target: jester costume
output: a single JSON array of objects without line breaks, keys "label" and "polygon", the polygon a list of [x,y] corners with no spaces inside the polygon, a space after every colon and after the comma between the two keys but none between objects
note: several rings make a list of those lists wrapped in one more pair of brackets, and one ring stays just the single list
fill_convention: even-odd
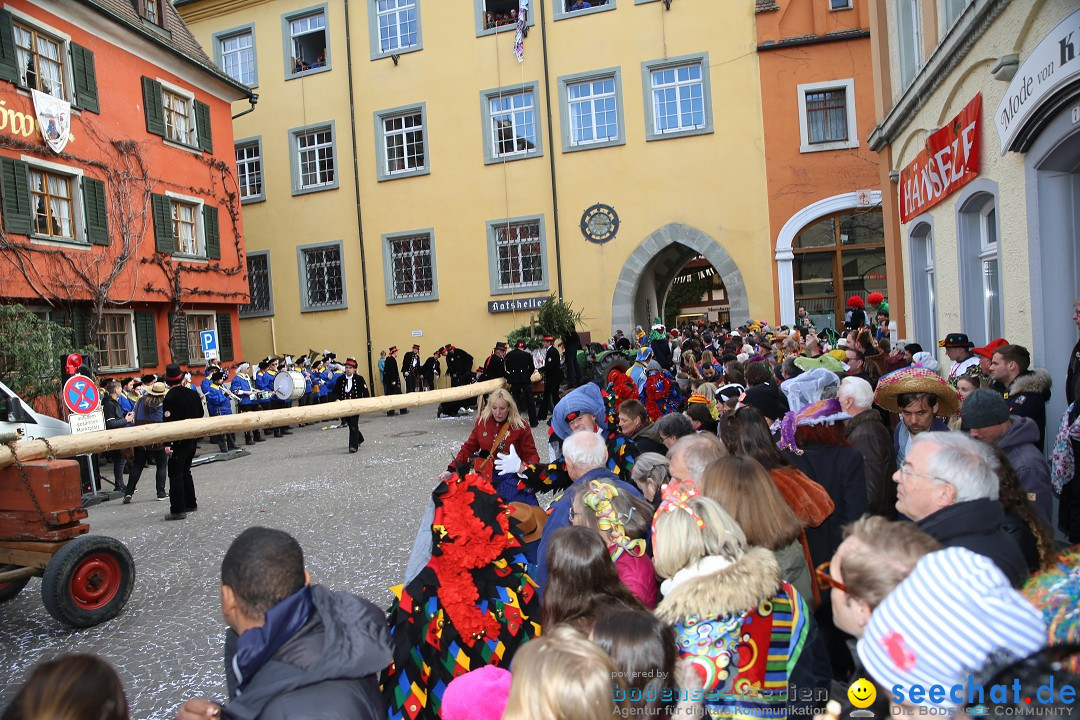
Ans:
[{"label": "jester costume", "polygon": [[628,399],[637,399],[639,395],[637,387],[626,372],[617,367],[609,371],[607,377],[607,396],[609,407],[609,424],[612,417],[617,416],[622,402]]},{"label": "jester costume", "polygon": [[526,562],[516,528],[512,532],[507,508],[490,483],[477,474],[461,472],[437,487],[432,496],[435,505],[430,562],[407,585],[394,588],[396,598],[388,613],[394,661],[381,680],[390,719],[437,720],[443,692],[452,678],[487,664],[508,668],[518,646],[539,634],[540,605],[533,582],[525,572]]},{"label": "jester costume", "polygon": [[679,392],[677,382],[668,371],[652,370],[648,376],[641,391],[641,398],[651,421],[655,421],[662,416],[679,411],[683,399]]}]

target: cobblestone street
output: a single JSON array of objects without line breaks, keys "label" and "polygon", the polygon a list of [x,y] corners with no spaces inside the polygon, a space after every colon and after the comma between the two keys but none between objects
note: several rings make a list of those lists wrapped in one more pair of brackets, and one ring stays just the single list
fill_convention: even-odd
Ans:
[{"label": "cobblestone street", "polygon": [[[113,536],[126,544],[136,561],[136,585],[122,615],[93,629],[68,630],[48,615],[40,601],[40,580],[34,578],[18,597],[0,607],[0,706],[5,706],[33,664],[65,652],[95,652],[114,662],[123,678],[134,718],[171,718],[182,699],[195,696],[224,699],[222,649],[225,626],[221,618],[218,593],[220,560],[232,539],[247,526],[262,525],[283,529],[300,540],[313,581],[359,594],[386,608],[392,600],[388,587],[400,581],[424,506],[437,476],[468,435],[474,417],[434,420],[435,405],[400,416],[366,415],[360,421],[366,440],[357,455],[347,454],[347,430],[321,430],[330,422],[293,430],[295,434],[255,445],[250,456],[198,466],[193,469],[200,510],[181,522],[163,522],[169,503],[155,501],[152,468],[144,474],[132,505],[123,506],[118,499],[90,508],[92,533]],[[544,426],[534,431],[538,448],[545,445]],[[213,445],[203,442],[200,454],[208,454]]]}]

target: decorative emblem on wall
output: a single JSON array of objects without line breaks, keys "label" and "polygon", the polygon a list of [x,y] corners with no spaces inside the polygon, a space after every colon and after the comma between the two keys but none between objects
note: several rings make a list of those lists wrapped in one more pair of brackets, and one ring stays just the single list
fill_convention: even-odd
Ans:
[{"label": "decorative emblem on wall", "polygon": [[614,239],[620,224],[619,217],[613,207],[598,202],[586,209],[581,217],[580,228],[586,240],[598,244],[603,244]]}]

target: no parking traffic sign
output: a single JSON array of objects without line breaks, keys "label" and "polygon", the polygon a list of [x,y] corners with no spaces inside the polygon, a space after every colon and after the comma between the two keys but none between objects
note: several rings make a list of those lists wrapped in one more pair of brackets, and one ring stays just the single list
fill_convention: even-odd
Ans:
[{"label": "no parking traffic sign", "polygon": [[65,405],[70,412],[76,414],[88,414],[97,410],[101,402],[100,390],[92,379],[84,375],[77,374],[70,377],[65,383],[62,390],[62,398]]}]

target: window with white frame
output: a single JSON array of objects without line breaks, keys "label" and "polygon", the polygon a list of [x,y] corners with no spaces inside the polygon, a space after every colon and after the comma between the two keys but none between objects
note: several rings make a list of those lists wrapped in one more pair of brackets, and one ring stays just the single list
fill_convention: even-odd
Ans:
[{"label": "window with white frame", "polygon": [[207,361],[203,352],[200,333],[207,330],[216,330],[216,315],[212,313],[186,313],[186,329],[188,352],[188,365],[203,364]]},{"label": "window with white frame", "polygon": [[172,89],[163,87],[162,94],[166,139],[186,145],[195,145],[195,123],[193,98],[179,93]]},{"label": "window with white frame", "polygon": [[189,255],[200,255],[205,254],[200,245],[198,227],[198,222],[201,217],[200,209],[196,204],[173,199],[171,203],[171,211],[173,227],[173,236],[175,240],[177,253]]},{"label": "window with white frame", "polygon": [[342,244],[332,244],[297,248],[300,254],[302,270],[302,309],[307,310],[336,309],[344,306],[345,301],[342,256]]},{"label": "window with white frame", "polygon": [[30,171],[30,184],[31,198],[34,214],[34,233],[70,240],[76,240],[76,227],[73,189],[78,178],[31,166]]},{"label": "window with white frame", "polygon": [[802,84],[797,86],[800,134],[800,151],[804,153],[832,150],[855,148],[859,145],[856,129],[856,118],[854,98],[854,79],[850,79]]},{"label": "window with white frame", "polygon": [[324,7],[312,12],[303,12],[286,18],[288,28],[290,77],[328,67],[328,36],[326,30],[326,11]]},{"label": "window with white frame", "polygon": [[910,252],[912,273],[913,301],[915,314],[914,335],[917,342],[924,347],[933,347],[938,337],[937,326],[935,255],[932,226],[926,222],[917,224],[910,234]]},{"label": "window with white frame", "polygon": [[496,266],[495,287],[504,291],[546,287],[544,250],[541,232],[541,221],[537,220],[509,221],[491,224]]},{"label": "window with white frame", "polygon": [[961,289],[961,326],[977,346],[1003,335],[1003,308],[996,195],[996,184],[986,180],[976,180],[969,183],[967,190],[958,201],[959,209],[957,220]]},{"label": "window with white frame", "polygon": [[436,299],[436,287],[433,236],[430,231],[409,234],[386,236],[385,240],[390,262],[390,285],[388,289],[388,301],[410,301]]},{"label": "window with white frame", "polygon": [[490,162],[534,156],[540,154],[536,105],[536,84],[532,83],[523,88],[504,88],[485,93],[485,113],[487,124],[485,142],[486,161]]},{"label": "window with white frame", "polygon": [[416,46],[419,41],[419,27],[416,0],[375,0],[378,31],[378,51],[383,54],[396,52]]},{"label": "window with white frame", "polygon": [[126,312],[116,313],[106,312],[101,315],[101,321],[98,328],[95,345],[97,349],[97,366],[103,371],[135,367],[133,335],[132,326],[133,322],[132,315]]},{"label": "window with white frame", "polygon": [[12,23],[15,43],[15,57],[22,85],[61,99],[67,99],[71,96],[65,92],[64,53],[63,42],[53,38],[28,25],[16,21]]},{"label": "window with white frame", "polygon": [[570,134],[570,145],[577,146],[607,142],[618,139],[620,135],[617,107],[616,78],[612,76],[582,82],[566,84]]},{"label": "window with white frame", "polygon": [[897,28],[894,36],[898,45],[898,52],[900,68],[901,89],[906,88],[914,81],[922,62],[921,0],[897,0],[896,6],[897,18]]},{"label": "window with white frame", "polygon": [[704,90],[701,63],[692,63],[678,66],[655,69],[651,73],[654,132],[658,134],[705,128]]},{"label": "window with white frame", "polygon": [[384,171],[386,176],[423,170],[426,166],[426,154],[422,112],[416,111],[382,118]]},{"label": "window with white frame", "polygon": [[332,124],[293,131],[294,153],[294,189],[300,192],[333,188],[338,186],[335,158],[335,144]]},{"label": "window with white frame", "polygon": [[829,0],[829,9],[834,11],[837,10],[844,10],[852,8],[852,0]]},{"label": "window with white frame", "polygon": [[250,86],[255,86],[257,82],[254,30],[250,28],[242,31],[230,34],[217,36],[219,58],[218,63],[225,73],[237,81]]},{"label": "window with white frame", "polygon": [[263,176],[260,140],[256,140],[239,142],[235,146],[235,152],[237,167],[237,181],[241,200],[246,201],[264,198],[263,184]]},{"label": "window with white frame", "polygon": [[247,261],[250,300],[248,304],[239,307],[239,314],[243,317],[259,317],[273,314],[271,277],[268,251],[248,252]]}]

